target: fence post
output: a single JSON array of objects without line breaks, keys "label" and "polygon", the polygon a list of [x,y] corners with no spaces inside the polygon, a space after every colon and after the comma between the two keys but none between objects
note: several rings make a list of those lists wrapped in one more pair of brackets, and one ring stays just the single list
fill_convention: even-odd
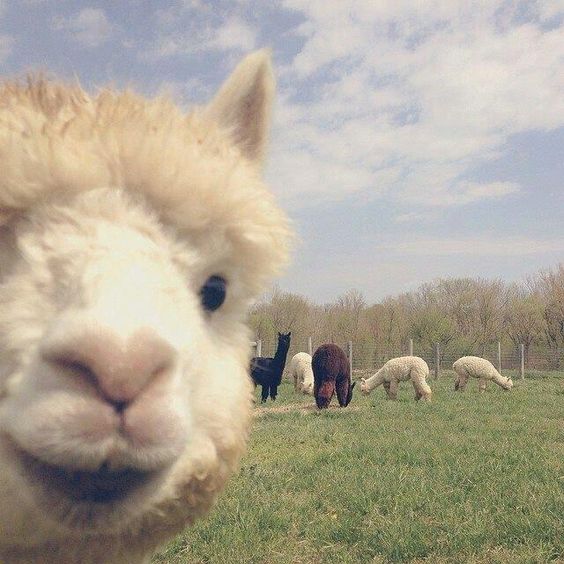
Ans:
[{"label": "fence post", "polygon": [[353,358],[352,360],[353,350],[352,345],[352,341],[349,341],[348,344],[348,352],[349,364],[351,376],[352,376]]},{"label": "fence post", "polygon": [[439,343],[436,343],[435,350],[435,380],[439,380],[440,370],[440,362],[439,347]]},{"label": "fence post", "polygon": [[256,342],[256,355],[257,357],[261,357],[262,355],[262,340],[260,339],[259,338]]},{"label": "fence post", "polygon": [[308,352],[311,357],[313,355],[312,346],[312,338],[310,335],[308,338]]},{"label": "fence post", "polygon": [[413,339],[409,339],[409,356],[413,356]]},{"label": "fence post", "polygon": [[520,377],[523,381],[524,379],[525,359],[525,348],[524,344],[520,344],[519,346],[520,350]]},{"label": "fence post", "polygon": [[498,363],[497,361],[498,367],[498,371],[501,375],[502,370],[501,351],[501,343],[502,342],[498,341],[497,346],[497,357]]}]

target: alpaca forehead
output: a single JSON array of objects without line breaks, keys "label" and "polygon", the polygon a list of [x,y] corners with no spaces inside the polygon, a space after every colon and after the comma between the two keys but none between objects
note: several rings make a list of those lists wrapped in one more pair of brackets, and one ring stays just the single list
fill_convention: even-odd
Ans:
[{"label": "alpaca forehead", "polygon": [[[102,92],[95,99],[80,90],[43,81],[32,81],[29,86],[7,85],[0,89],[0,152],[4,172],[0,180],[0,207],[26,207],[26,203],[63,188],[67,191],[81,191],[104,185],[121,187],[149,195],[154,202],[165,207],[176,207],[180,201],[190,199],[199,219],[203,219],[197,201],[204,199],[207,209],[216,192],[223,192],[215,204],[222,208],[221,202],[230,199],[229,183],[234,171],[245,162],[228,137],[216,124],[205,119],[202,111],[185,116],[170,103],[162,99],[146,100],[129,93]],[[248,188],[238,185],[239,196]]]},{"label": "alpaca forehead", "polygon": [[102,186],[110,186],[144,199],[162,220],[175,228],[180,237],[205,251],[212,260],[222,260],[221,255],[226,256],[246,274],[254,294],[263,289],[263,280],[275,273],[286,262],[290,228],[288,221],[260,179],[258,169],[240,154],[225,131],[205,117],[201,110],[184,117],[172,104],[162,100],[146,101],[129,93],[119,94],[107,91],[92,99],[80,90],[49,83],[32,83],[30,87],[6,86],[0,90],[0,160],[2,167],[0,178],[0,211],[25,210],[64,192],[65,196],[93,191]]},{"label": "alpaca forehead", "polygon": [[28,254],[35,256],[38,249],[43,249],[46,257],[58,260],[75,260],[79,255],[108,262],[130,258],[146,262],[163,263],[173,261],[186,271],[200,270],[228,264],[238,258],[224,229],[207,228],[202,225],[200,229],[179,231],[157,215],[146,203],[124,191],[109,188],[83,192],[72,197],[60,196],[36,206],[25,215],[28,219],[17,226],[23,250],[31,249]]}]

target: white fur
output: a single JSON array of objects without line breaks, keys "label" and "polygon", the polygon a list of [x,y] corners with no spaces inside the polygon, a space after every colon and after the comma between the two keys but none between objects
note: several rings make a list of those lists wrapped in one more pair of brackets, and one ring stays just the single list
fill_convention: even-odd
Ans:
[{"label": "white fur", "polygon": [[455,389],[463,392],[470,377],[475,378],[479,380],[479,392],[485,391],[488,380],[494,382],[505,390],[509,390],[513,387],[513,383],[511,379],[502,376],[489,361],[480,357],[470,356],[460,357],[452,366],[457,376],[455,382]]},{"label": "white fur", "polygon": [[419,357],[413,356],[406,356],[392,359],[385,363],[384,366],[368,379],[361,378],[361,392],[366,395],[379,385],[384,385],[387,394],[390,399],[396,399],[399,382],[404,381],[411,380],[415,391],[415,399],[418,400],[422,398],[426,401],[431,401],[432,391],[425,379],[429,376],[429,369],[427,363]]},{"label": "white fur", "polygon": [[[244,451],[250,417],[249,332],[245,323],[248,306],[286,261],[290,237],[289,223],[260,179],[273,86],[268,52],[256,52],[242,62],[210,105],[186,116],[164,99],[148,101],[131,94],[105,90],[93,97],[82,90],[37,79],[26,84],[6,83],[0,89],[0,559],[1,563],[137,563],[145,559],[162,542],[208,511]],[[128,485],[140,476],[141,484],[118,499],[83,497],[83,481],[77,487],[68,480],[70,473],[77,478],[84,477],[99,492],[99,480],[123,479]],[[227,300],[213,313],[203,309],[199,291],[212,274],[227,279]],[[60,468],[67,472],[61,486]]]},{"label": "white fur", "polygon": [[312,366],[312,357],[308,353],[300,352],[293,356],[290,363],[290,376],[294,382],[294,390],[299,391],[305,394],[313,395],[314,380]]}]

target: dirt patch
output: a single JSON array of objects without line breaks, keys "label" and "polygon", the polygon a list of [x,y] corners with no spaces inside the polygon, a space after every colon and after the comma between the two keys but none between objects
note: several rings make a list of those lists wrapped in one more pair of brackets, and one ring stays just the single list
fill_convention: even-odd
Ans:
[{"label": "dirt patch", "polygon": [[[258,406],[254,408],[253,415],[256,417],[261,417],[270,414],[297,412],[302,413],[300,414],[316,413],[320,412],[314,404],[307,404],[295,403],[293,404],[288,404],[280,406],[268,407]],[[343,412],[352,411],[358,411],[360,407],[354,406],[349,406],[345,409],[341,408],[337,405],[330,405],[328,409],[330,411],[339,411]]]}]

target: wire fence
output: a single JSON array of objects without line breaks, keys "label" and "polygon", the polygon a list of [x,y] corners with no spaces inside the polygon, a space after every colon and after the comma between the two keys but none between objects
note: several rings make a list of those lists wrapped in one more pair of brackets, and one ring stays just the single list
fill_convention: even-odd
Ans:
[{"label": "wire fence", "polygon": [[[429,366],[432,375],[439,377],[442,370],[452,370],[452,364],[460,357],[468,354],[488,359],[502,373],[506,371],[518,371],[523,378],[525,371],[564,371],[564,349],[550,349],[537,346],[528,346],[494,342],[480,350],[459,352],[448,350],[443,351],[439,344],[423,346],[410,340],[402,347],[391,347],[370,345],[348,341],[336,342],[347,354],[350,358],[352,370],[356,373],[374,373],[390,359],[411,354],[423,358]],[[316,344],[311,338],[292,341],[287,358],[287,367],[293,355],[299,352],[307,352],[311,354],[321,343]],[[277,344],[275,340],[258,340],[253,343],[256,356],[274,356]]]}]

